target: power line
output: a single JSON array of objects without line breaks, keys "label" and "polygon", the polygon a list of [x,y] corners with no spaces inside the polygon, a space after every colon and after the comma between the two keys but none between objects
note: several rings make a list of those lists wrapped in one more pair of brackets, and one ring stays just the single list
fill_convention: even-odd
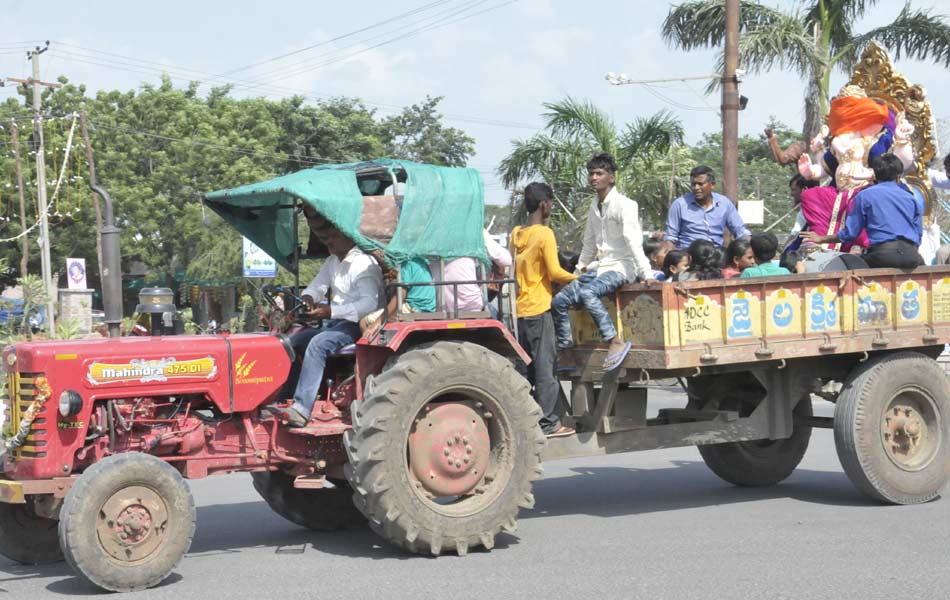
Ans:
[{"label": "power line", "polygon": [[251,69],[314,49],[370,30],[388,23],[401,20],[409,16],[423,12],[431,8],[445,3],[448,0],[440,0],[440,1],[429,3],[418,8],[375,23],[366,27],[361,28],[309,46],[241,67],[229,70],[222,74],[226,76],[235,73]]},{"label": "power line", "polygon": [[[177,73],[166,66],[162,68],[157,68],[125,62],[102,62],[86,55],[52,50],[56,55],[64,60],[99,66],[116,70],[144,75],[161,74],[167,75],[171,78],[186,81],[194,81],[190,76]],[[537,130],[538,126],[525,123],[452,113],[442,113],[448,120],[494,126]],[[304,97],[306,99],[318,101],[327,97],[311,95],[303,90],[281,86],[265,86],[273,89]],[[369,106],[376,107],[397,112],[405,107],[394,104],[377,102],[360,97],[361,102]],[[231,85],[235,89],[251,89],[265,87],[260,85],[254,86],[243,85],[240,80],[234,80],[238,83]]]},{"label": "power line", "polygon": [[716,109],[709,107],[697,107],[684,104],[674,100],[663,94],[650,85],[644,83],[643,87],[655,97],[675,107],[686,110],[702,112],[715,111]]},{"label": "power line", "polygon": [[[382,34],[386,36],[396,34],[395,36],[378,43],[362,48],[347,55],[342,55],[343,51],[361,46],[367,41],[360,41],[332,51],[299,64],[296,69],[284,70],[277,74],[269,77],[258,78],[255,83],[266,82],[277,77],[284,78],[298,75],[325,67],[348,59],[376,48],[412,37],[424,32],[443,27],[455,23],[451,19],[484,3],[489,0],[473,0],[460,8],[454,7],[418,21],[417,24],[432,20],[432,22],[404,32],[399,28]],[[463,16],[459,20],[467,19],[482,13],[478,12]],[[511,2],[493,7],[496,8]]]},{"label": "power line", "polygon": [[[255,80],[229,78],[218,74],[186,67],[171,65],[162,62],[140,59],[108,51],[94,49],[64,42],[55,42],[56,45],[117,58],[124,60],[159,66],[164,71],[174,70],[193,73],[204,76],[210,81],[218,80],[239,83],[248,89],[257,89],[265,87]],[[78,55],[85,59],[106,60],[102,58]],[[427,19],[423,19],[409,24],[414,25]],[[348,46],[333,52],[337,52],[350,47]],[[108,66],[101,63],[93,63],[102,66]],[[482,3],[487,0],[478,0]],[[329,56],[334,53],[331,53],[323,56]],[[129,63],[118,63],[127,65]]]}]

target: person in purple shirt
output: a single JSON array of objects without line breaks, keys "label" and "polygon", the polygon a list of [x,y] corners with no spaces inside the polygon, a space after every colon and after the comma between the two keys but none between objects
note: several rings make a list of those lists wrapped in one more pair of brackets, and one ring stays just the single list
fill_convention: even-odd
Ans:
[{"label": "person in purple shirt", "polygon": [[873,161],[872,166],[876,183],[858,193],[844,225],[836,235],[823,236],[807,231],[800,234],[801,238],[817,243],[839,242],[847,243],[854,239],[862,230],[866,230],[870,244],[864,257],[870,267],[912,268],[925,264],[917,249],[921,242],[924,205],[900,180],[904,164],[893,154],[883,154]]},{"label": "person in purple shirt", "polygon": [[694,168],[690,174],[692,192],[674,200],[669,209],[666,230],[666,238],[675,242],[677,248],[688,248],[692,242],[698,239],[707,240],[722,246],[724,231],[728,228],[734,238],[748,237],[750,233],[743,222],[733,202],[728,198],[712,191],[716,181],[715,174],[710,167],[701,165]]}]

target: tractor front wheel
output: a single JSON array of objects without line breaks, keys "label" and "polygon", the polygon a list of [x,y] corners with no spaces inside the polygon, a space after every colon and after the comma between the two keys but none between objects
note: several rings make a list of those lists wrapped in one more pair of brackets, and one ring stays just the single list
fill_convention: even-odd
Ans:
[{"label": "tractor front wheel", "polygon": [[34,497],[28,496],[25,504],[12,504],[0,503],[0,553],[13,561],[24,564],[44,564],[57,562],[63,559],[57,534],[57,521],[37,515],[34,506]]},{"label": "tractor front wheel", "polygon": [[153,456],[140,453],[127,453],[108,457],[93,465],[80,476],[67,495],[61,511],[59,538],[67,562],[80,577],[105,590],[120,592],[141,590],[157,585],[168,576],[191,545],[195,529],[196,512],[191,494],[179,472],[165,462]]},{"label": "tractor front wheel", "polygon": [[346,469],[356,504],[376,533],[411,552],[438,555],[446,548],[464,556],[471,547],[491,548],[500,530],[515,531],[518,509],[533,507],[532,482],[542,476],[540,462],[544,439],[539,427],[540,410],[530,395],[528,384],[502,356],[473,343],[439,342],[398,356],[380,375],[369,379],[364,399],[353,406],[353,429],[345,434],[345,444],[350,461]]}]

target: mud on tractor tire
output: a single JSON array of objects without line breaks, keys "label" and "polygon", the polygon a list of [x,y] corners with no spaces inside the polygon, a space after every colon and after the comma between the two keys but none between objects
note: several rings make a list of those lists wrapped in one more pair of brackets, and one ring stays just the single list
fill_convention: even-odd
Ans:
[{"label": "mud on tractor tire", "polygon": [[25,504],[14,504],[0,503],[0,554],[18,563],[35,565],[52,563],[64,560],[57,533],[58,521],[40,516],[35,511],[34,504],[35,498],[27,497]]},{"label": "mud on tractor tire", "polygon": [[105,590],[120,592],[141,590],[157,585],[169,575],[189,548],[195,531],[196,512],[191,494],[179,472],[165,462],[153,456],[135,452],[110,456],[93,465],[80,476],[67,495],[60,513],[59,538],[66,561],[81,578]]},{"label": "mud on tractor tire", "polygon": [[336,487],[319,489],[299,489],[294,487],[294,477],[283,472],[251,472],[255,489],[275,513],[294,524],[314,530],[327,531],[356,527],[365,524],[366,520],[353,504],[353,493],[346,481],[333,481]]},{"label": "mud on tractor tire", "polygon": [[531,397],[528,382],[517,373],[509,361],[483,347],[472,343],[439,342],[398,356],[380,375],[368,379],[364,399],[353,407],[353,429],[344,435],[349,461],[345,471],[354,491],[354,501],[376,533],[411,552],[438,555],[445,549],[463,555],[476,546],[491,549],[499,531],[514,532],[519,508],[532,508],[534,501],[530,485],[542,475],[541,454],[545,441],[538,425],[540,410]]}]

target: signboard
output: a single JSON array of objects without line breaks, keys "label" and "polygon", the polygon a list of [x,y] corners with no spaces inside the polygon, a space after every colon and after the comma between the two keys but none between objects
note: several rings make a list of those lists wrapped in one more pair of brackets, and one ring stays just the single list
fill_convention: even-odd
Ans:
[{"label": "signboard", "polygon": [[277,262],[247,238],[243,238],[243,277],[277,277]]},{"label": "signboard", "polygon": [[764,202],[753,200],[740,200],[737,207],[740,216],[746,225],[754,224],[755,225],[762,225],[764,222]]},{"label": "signboard", "polygon": [[67,277],[68,285],[68,289],[87,289],[86,272],[85,260],[81,258],[66,258],[66,265]]}]

